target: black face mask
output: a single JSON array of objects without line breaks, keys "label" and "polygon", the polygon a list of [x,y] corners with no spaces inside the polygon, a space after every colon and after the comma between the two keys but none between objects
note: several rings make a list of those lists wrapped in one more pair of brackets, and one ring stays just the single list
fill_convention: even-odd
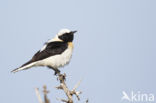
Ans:
[{"label": "black face mask", "polygon": [[59,39],[63,40],[65,42],[72,42],[74,37],[73,33],[66,33],[64,34],[60,36],[59,35]]}]

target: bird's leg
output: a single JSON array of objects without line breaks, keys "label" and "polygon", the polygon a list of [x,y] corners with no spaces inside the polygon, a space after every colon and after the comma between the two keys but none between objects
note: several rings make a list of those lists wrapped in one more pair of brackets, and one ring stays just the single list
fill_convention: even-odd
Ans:
[{"label": "bird's leg", "polygon": [[57,75],[58,74],[59,75],[60,74],[60,70],[58,69],[54,69],[55,73],[53,74]]},{"label": "bird's leg", "polygon": [[55,75],[59,74],[58,75],[60,74],[60,70],[59,69],[48,66],[48,68],[49,68],[53,70],[54,70],[55,73],[53,74]]}]

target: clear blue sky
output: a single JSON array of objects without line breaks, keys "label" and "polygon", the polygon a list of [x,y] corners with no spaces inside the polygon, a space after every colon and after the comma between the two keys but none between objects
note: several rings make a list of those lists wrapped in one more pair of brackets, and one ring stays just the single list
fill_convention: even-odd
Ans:
[{"label": "clear blue sky", "polygon": [[2,103],[38,103],[34,89],[36,87],[42,88],[45,83],[51,92],[49,96],[51,103],[59,103],[56,99],[56,97],[64,97],[63,92],[59,91],[54,88],[58,83],[55,76],[53,76],[53,71],[49,70],[45,67],[39,67],[24,71],[19,72],[15,74],[10,73],[11,70],[16,68],[30,59],[36,51],[37,52],[47,40],[55,36],[58,31],[63,28],[67,28],[73,30],[78,30],[78,32],[75,36],[74,44],[75,44],[73,56],[69,65],[60,70],[68,75],[67,82],[71,89],[82,77],[83,80],[78,90],[84,91],[80,98],[82,99],[81,103],[88,97],[91,103],[120,103],[123,90],[128,92],[133,90],[136,91],[140,91],[144,93],[151,93],[156,94],[156,86],[155,82],[156,74],[156,0],[1,0],[0,3],[0,62],[1,60],[0,79],[1,84],[0,87],[0,98]]}]

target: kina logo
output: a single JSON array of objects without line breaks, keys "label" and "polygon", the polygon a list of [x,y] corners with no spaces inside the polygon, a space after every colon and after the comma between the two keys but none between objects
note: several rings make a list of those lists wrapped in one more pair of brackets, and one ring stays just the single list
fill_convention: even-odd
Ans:
[{"label": "kina logo", "polygon": [[136,92],[132,91],[128,93],[127,93],[124,91],[122,91],[122,95],[121,100],[123,101],[136,102],[149,102],[147,103],[152,102],[154,102],[154,94],[152,93],[143,93],[139,91]]}]

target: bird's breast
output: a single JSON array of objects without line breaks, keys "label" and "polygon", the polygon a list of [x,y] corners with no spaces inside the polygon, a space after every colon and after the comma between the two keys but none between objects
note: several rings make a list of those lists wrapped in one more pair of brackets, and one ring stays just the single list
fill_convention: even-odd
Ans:
[{"label": "bird's breast", "polygon": [[72,50],[74,46],[72,42],[68,42],[68,48],[72,48]]}]

